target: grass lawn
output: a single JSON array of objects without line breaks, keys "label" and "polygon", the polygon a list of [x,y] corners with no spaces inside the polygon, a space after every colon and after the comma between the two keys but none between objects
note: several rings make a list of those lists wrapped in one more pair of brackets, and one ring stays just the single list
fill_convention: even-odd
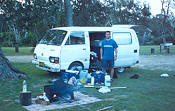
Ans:
[{"label": "grass lawn", "polygon": [[[17,53],[15,52],[15,48],[13,47],[2,47],[3,53],[7,56],[23,55],[31,55],[33,54],[32,49],[32,47],[19,47],[19,52]],[[160,46],[158,45],[153,45],[151,46],[140,46],[140,55],[150,55],[151,53],[151,48],[154,48],[155,49],[155,53],[153,54],[160,54]],[[174,45],[170,47],[170,54],[175,54],[175,45]],[[165,55],[167,54],[166,50],[165,50],[162,48],[163,49],[161,54]]]},{"label": "grass lawn", "polygon": [[19,47],[19,51],[17,54],[15,51],[15,47],[2,47],[2,50],[5,56],[12,56],[25,55],[31,55],[34,53],[32,51],[32,47]]},{"label": "grass lawn", "polygon": [[[162,48],[162,52],[160,53],[160,46],[158,45],[152,45],[150,46],[140,46],[140,55],[150,55],[151,53],[151,48],[154,48],[155,49],[155,53],[154,54],[163,54],[163,55],[167,54],[166,50],[164,50],[163,46]],[[170,47],[170,54],[175,54],[175,45],[171,46]]]},{"label": "grass lawn", "polygon": [[[103,99],[103,101],[85,105],[67,108],[60,110],[52,110],[55,111],[94,111],[109,106],[113,106],[108,111],[116,111],[120,110],[127,111],[175,111],[175,86],[174,88],[175,80],[175,71],[150,70],[146,70],[137,68],[130,68],[124,73],[118,75],[120,79],[115,79],[112,84],[112,87],[121,86],[127,86],[130,88],[124,89],[113,89],[111,93],[103,94],[99,93],[95,88],[83,88],[79,90],[86,94],[97,97]],[[23,107],[14,100],[18,100],[20,91],[22,90],[22,84],[23,80],[7,80],[5,81],[0,81],[1,86],[0,89],[0,111],[26,111]],[[32,91],[32,97],[36,96],[43,91],[43,86],[49,83],[47,81],[54,79],[57,75],[49,74],[48,72],[39,70],[33,65],[29,63],[16,63],[15,66],[19,69],[25,72],[33,78],[27,80],[28,90]],[[169,78],[160,78],[160,74],[167,73],[171,75]],[[128,78],[134,74],[138,74],[140,77],[137,79],[130,79]]]}]

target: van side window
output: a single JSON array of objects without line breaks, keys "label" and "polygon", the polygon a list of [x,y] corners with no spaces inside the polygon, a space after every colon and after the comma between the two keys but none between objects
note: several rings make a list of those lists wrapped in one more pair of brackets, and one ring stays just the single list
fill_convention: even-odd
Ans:
[{"label": "van side window", "polygon": [[132,37],[130,33],[128,32],[114,32],[113,34],[113,38],[117,43],[119,45],[127,45],[132,44]]},{"label": "van side window", "polygon": [[85,44],[85,39],[84,32],[71,32],[70,36],[69,37],[66,42],[66,45],[70,45],[81,44]]}]

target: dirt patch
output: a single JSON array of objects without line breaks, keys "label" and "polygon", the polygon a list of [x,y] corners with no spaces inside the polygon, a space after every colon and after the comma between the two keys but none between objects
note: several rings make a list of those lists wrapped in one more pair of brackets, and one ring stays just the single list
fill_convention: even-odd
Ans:
[{"label": "dirt patch", "polygon": [[26,55],[22,56],[6,56],[10,62],[19,63],[31,63],[33,58],[33,56],[31,55]]},{"label": "dirt patch", "polygon": [[175,70],[175,55],[141,55],[140,58],[139,62],[141,62],[133,67],[140,67],[145,69],[149,69],[153,70],[157,69],[166,70],[170,71]]},{"label": "dirt patch", "polygon": [[[175,70],[175,55],[140,55],[140,59],[139,62],[141,62],[133,67],[138,67],[146,69],[150,69],[152,70],[159,69],[166,70],[170,71]],[[11,62],[27,63],[30,63],[32,60],[33,59],[32,55],[27,55],[25,56],[6,56],[10,61]]]}]

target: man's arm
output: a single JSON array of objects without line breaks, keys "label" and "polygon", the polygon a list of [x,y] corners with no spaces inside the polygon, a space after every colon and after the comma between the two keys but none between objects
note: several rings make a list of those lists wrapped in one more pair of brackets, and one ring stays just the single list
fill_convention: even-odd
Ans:
[{"label": "man's arm", "polygon": [[115,49],[115,53],[114,60],[117,60],[117,53],[118,51],[116,47]]},{"label": "man's arm", "polygon": [[100,49],[100,59],[102,60],[103,53],[103,49],[101,47]]}]

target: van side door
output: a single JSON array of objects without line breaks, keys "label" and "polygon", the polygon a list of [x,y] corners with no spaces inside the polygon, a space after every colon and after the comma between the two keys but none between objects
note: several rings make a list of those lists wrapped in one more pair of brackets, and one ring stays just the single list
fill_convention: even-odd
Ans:
[{"label": "van side door", "polygon": [[72,31],[74,32],[70,32],[70,34],[67,39],[65,43],[62,47],[61,52],[61,69],[68,69],[71,63],[76,62],[80,62],[86,69],[89,68],[90,51],[89,44],[89,38],[87,34],[88,33],[86,33],[82,31]]},{"label": "van side door", "polygon": [[112,36],[114,40],[115,40],[118,45],[118,52],[117,61],[115,61],[115,66],[120,67],[124,67],[131,66],[133,63],[134,54],[133,39],[132,34],[129,32],[113,32]]}]

